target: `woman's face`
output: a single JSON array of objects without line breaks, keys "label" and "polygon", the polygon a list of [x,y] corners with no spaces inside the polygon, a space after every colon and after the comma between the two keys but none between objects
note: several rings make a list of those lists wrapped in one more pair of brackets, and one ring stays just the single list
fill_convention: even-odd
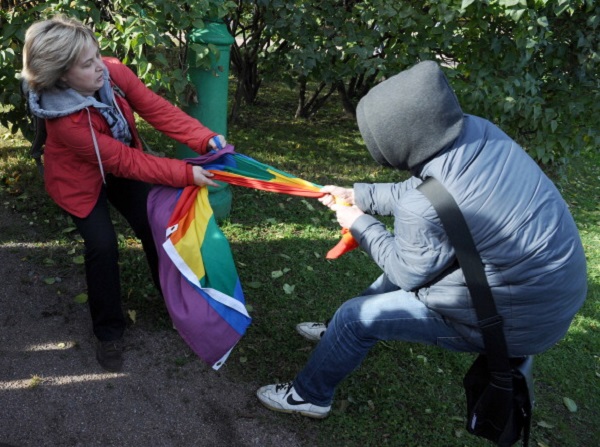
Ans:
[{"label": "woman's face", "polygon": [[101,88],[103,84],[103,73],[104,65],[101,58],[99,50],[95,43],[90,42],[82,51],[74,65],[68,70],[64,74],[61,79],[68,87],[72,88],[84,96],[93,96],[95,92]]}]

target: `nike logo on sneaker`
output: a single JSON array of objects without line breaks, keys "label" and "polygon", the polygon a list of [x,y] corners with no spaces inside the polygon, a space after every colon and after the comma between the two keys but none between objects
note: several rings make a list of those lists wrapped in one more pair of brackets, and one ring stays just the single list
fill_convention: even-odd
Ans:
[{"label": "nike logo on sneaker", "polygon": [[287,398],[287,403],[291,405],[300,405],[305,404],[308,402],[303,400],[298,400],[294,399],[293,395],[294,394],[290,393]]}]

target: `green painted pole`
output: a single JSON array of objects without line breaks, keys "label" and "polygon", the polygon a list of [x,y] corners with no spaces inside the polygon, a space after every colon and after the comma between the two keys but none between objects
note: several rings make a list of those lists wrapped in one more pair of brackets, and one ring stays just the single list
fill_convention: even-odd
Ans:
[{"label": "green painted pole", "polygon": [[[219,55],[217,60],[212,53],[210,68],[196,67],[196,54],[191,48],[188,52],[188,78],[195,87],[197,92],[197,103],[188,105],[185,110],[189,115],[197,119],[208,128],[222,135],[227,136],[227,126],[230,49],[234,41],[225,24],[219,20],[207,20],[205,28],[192,30],[188,35],[189,43],[211,44],[217,47]],[[216,219],[220,220],[227,217],[230,213],[232,196],[230,187],[225,183],[219,182],[219,187],[209,187],[209,199]],[[176,157],[181,159],[194,157],[198,155],[185,145],[179,144],[176,148]]]}]

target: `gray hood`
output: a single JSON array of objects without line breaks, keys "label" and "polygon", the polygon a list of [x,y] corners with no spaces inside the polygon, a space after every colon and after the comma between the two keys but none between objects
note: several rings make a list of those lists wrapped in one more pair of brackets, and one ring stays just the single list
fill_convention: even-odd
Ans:
[{"label": "gray hood", "polygon": [[104,76],[105,82],[99,92],[101,102],[90,96],[86,97],[71,88],[61,89],[57,87],[37,93],[27,87],[27,83],[24,84],[24,88],[28,93],[28,99],[31,112],[36,116],[46,119],[51,119],[69,115],[89,107],[104,108],[112,107],[106,104],[113,104],[114,92],[110,85],[108,70],[104,69]]},{"label": "gray hood", "polygon": [[412,170],[437,155],[454,142],[461,132],[463,124],[463,113],[455,94],[437,63],[432,61],[424,61],[386,80],[373,88],[360,101],[357,107],[357,121],[361,134],[372,157],[380,164],[403,170]]}]

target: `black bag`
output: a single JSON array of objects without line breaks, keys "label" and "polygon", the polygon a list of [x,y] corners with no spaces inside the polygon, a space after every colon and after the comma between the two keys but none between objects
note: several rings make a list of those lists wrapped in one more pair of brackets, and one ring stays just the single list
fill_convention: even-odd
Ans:
[{"label": "black bag", "polygon": [[509,447],[516,443],[522,436],[524,446],[528,446],[532,412],[534,404],[532,368],[533,364],[533,356],[528,356],[523,358],[511,359],[511,370],[510,374],[490,372],[486,355],[479,355],[466,374],[463,381],[467,403],[467,429],[471,434],[491,440],[501,447]]},{"label": "black bag", "polygon": [[486,277],[482,262],[465,219],[451,194],[435,178],[429,178],[417,187],[432,203],[453,246],[468,287],[478,319],[478,324],[482,334],[486,355],[479,355],[463,379],[467,400],[467,432],[491,440],[501,447],[510,447],[520,439],[523,432],[523,446],[527,447],[531,423],[531,416],[534,402],[532,373],[533,357],[529,356],[517,359],[509,359],[503,328],[503,319],[497,312],[494,299]]}]

